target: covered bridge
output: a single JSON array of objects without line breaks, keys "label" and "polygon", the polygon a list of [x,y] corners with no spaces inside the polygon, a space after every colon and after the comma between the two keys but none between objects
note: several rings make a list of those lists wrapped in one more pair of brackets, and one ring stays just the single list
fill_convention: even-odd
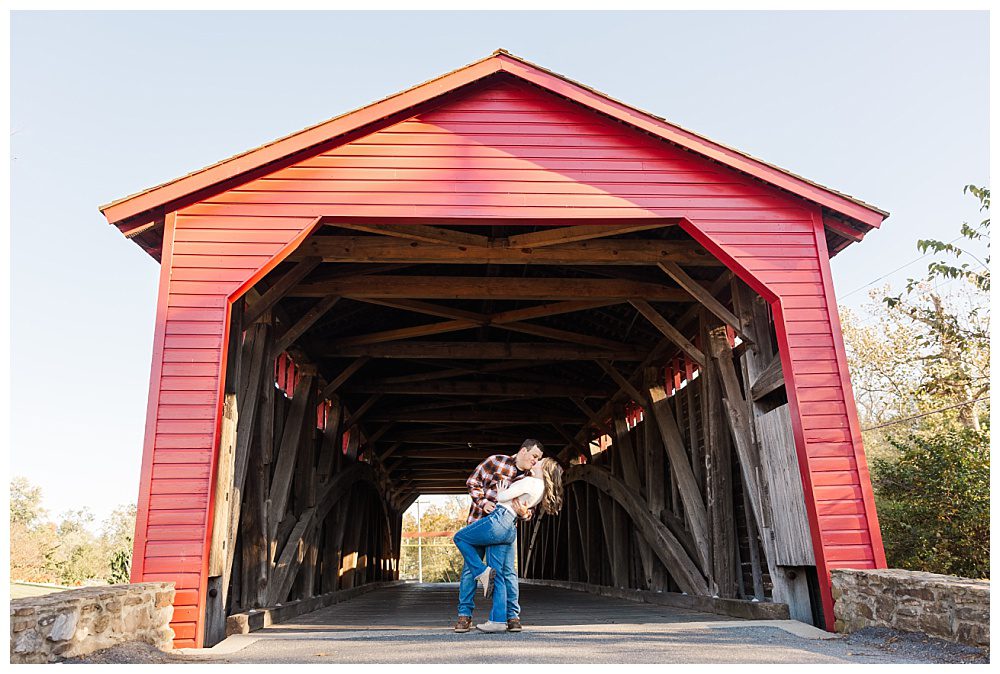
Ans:
[{"label": "covered bridge", "polygon": [[170,580],[178,587],[173,623],[178,647],[209,645],[221,639],[228,614],[397,577],[402,512],[422,493],[465,493],[464,480],[479,461],[533,436],[569,466],[566,509],[522,525],[519,570],[526,577],[787,603],[796,619],[832,628],[830,568],[886,566],[836,307],[828,258],[881,224],[887,213],[648,114],[502,51],[449,74],[101,208],[108,221],[162,263],[132,571],[133,581]]}]

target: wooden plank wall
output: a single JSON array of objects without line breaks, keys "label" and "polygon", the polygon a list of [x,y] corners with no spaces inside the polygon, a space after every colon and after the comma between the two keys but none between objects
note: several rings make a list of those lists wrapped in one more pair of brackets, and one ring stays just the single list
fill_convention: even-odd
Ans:
[{"label": "wooden plank wall", "polygon": [[459,100],[167,215],[151,384],[137,520],[133,579],[177,581],[176,646],[198,646],[205,591],[210,504],[222,401],[221,390],[229,302],[298,243],[318,216],[441,221],[450,218],[573,218],[581,220],[616,218],[686,218],[688,231],[774,295],[781,297],[778,329],[787,371],[794,379],[792,424],[804,459],[810,517],[823,549],[816,557],[823,576],[826,562],[863,569],[884,563],[843,352],[819,211],[805,202],[527,85],[492,81]]}]

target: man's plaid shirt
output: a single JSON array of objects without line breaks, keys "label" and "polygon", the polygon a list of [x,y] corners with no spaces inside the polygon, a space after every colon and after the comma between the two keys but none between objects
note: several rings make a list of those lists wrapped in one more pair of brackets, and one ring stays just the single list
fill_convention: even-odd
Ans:
[{"label": "man's plaid shirt", "polygon": [[467,485],[472,501],[467,523],[473,522],[481,518],[486,514],[482,508],[488,500],[496,503],[501,481],[506,483],[507,487],[519,474],[514,456],[500,455],[493,455],[484,460],[467,480]]}]

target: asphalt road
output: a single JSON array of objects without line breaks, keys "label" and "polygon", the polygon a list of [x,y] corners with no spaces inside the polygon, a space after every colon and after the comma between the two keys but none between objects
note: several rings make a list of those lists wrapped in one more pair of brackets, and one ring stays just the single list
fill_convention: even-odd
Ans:
[{"label": "asphalt road", "polygon": [[[521,589],[523,632],[494,634],[452,632],[458,588],[453,584],[407,584],[382,589],[250,634],[231,637],[212,649],[171,657],[171,661],[226,663],[588,663],[924,663],[976,661],[970,653],[950,651],[948,645],[889,635],[834,636],[807,628],[798,631],[806,637],[788,631],[786,621],[745,621],[712,614],[612,599],[567,590],[525,585]],[[485,620],[487,610],[480,602],[475,618]]]}]

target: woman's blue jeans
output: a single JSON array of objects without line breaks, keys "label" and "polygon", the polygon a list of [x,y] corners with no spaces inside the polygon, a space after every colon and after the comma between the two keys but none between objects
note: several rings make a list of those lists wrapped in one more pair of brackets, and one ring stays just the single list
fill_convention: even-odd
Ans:
[{"label": "woman's blue jeans", "polygon": [[[487,564],[495,570],[493,603],[489,620],[504,623],[507,619],[517,617],[519,613],[517,580],[514,565],[514,544],[516,539],[515,514],[505,506],[497,506],[492,513],[466,526],[455,534],[453,541],[463,556],[464,564],[459,590],[459,615],[472,616],[476,586],[475,577],[484,572]],[[485,550],[486,564],[481,558]]]}]

